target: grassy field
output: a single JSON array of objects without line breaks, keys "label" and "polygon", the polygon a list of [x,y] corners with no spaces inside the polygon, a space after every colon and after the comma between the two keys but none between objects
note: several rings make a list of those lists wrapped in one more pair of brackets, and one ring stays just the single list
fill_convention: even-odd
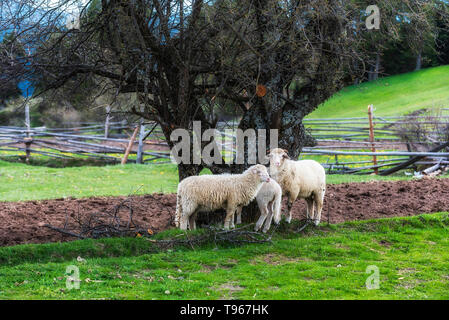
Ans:
[{"label": "grassy field", "polygon": [[[24,245],[0,248],[0,299],[252,299],[449,299],[449,241],[447,235],[449,224],[448,212],[407,218],[398,218],[349,223],[313,228],[302,234],[295,234],[282,225],[272,243],[247,245],[235,247],[223,244],[192,248],[177,247],[167,251],[161,251],[145,239],[135,238],[88,240],[40,245]],[[66,286],[68,266],[79,267],[80,288],[69,290]],[[379,289],[367,290],[366,281],[372,274],[367,272],[369,266],[379,271]],[[159,238],[171,237],[180,232],[173,230],[159,234]]]},{"label": "grassy field", "polygon": [[[100,167],[88,167],[52,168],[35,166],[30,166],[23,164],[0,161],[0,201],[16,201],[50,199],[70,197],[79,198],[97,196],[113,196],[128,195],[133,193],[140,194],[149,194],[158,192],[165,193],[176,193],[178,178],[177,169],[174,164],[142,165],[115,165]],[[328,183],[366,182],[374,180],[408,180],[412,178],[403,175],[385,177],[366,175],[359,176],[351,175],[329,175],[327,179]]]},{"label": "grassy field", "polygon": [[[155,244],[143,238],[119,238],[5,247],[0,247],[0,299],[449,299],[449,241],[447,236],[449,225],[449,213],[434,213],[414,217],[352,222],[338,225],[323,224],[317,228],[310,228],[300,235],[294,232],[298,222],[288,226],[283,222],[274,235],[272,243],[243,245],[239,246],[209,243],[195,248],[178,246],[168,250],[159,249]],[[18,201],[63,198],[80,198],[96,196],[118,196],[131,194],[168,193],[176,192],[178,177],[176,166],[172,164],[90,166],[86,167],[53,168],[0,161],[0,201]],[[430,106],[449,106],[449,66],[445,66],[392,77],[344,89],[309,116],[310,118],[351,117],[366,116],[366,105],[374,103],[377,115],[395,115]],[[376,180],[410,180],[406,175],[400,174],[390,177],[343,175],[327,175],[328,183],[365,182]],[[80,288],[70,290],[66,285],[70,267],[79,269]],[[379,289],[367,290],[366,281],[370,277],[369,268],[379,270]],[[155,239],[183,238],[186,234],[178,230],[168,230],[154,236]],[[363,160],[353,156],[341,156],[339,162]],[[304,156],[324,163],[329,156]],[[190,238],[205,230],[187,231]]]},{"label": "grassy field", "polygon": [[[310,228],[300,234],[293,232],[297,227],[297,221],[292,225],[281,224],[274,235],[272,243],[235,246],[223,243],[210,243],[195,248],[178,246],[168,250],[159,249],[155,244],[143,238],[122,238],[78,241],[35,245],[22,245],[0,248],[0,299],[449,299],[449,241],[447,237],[449,222],[448,212],[410,217],[354,222],[337,225],[322,224],[319,228]],[[68,197],[83,197],[103,195],[126,195],[140,188],[136,193],[174,192],[177,184],[177,171],[175,165],[137,165],[94,167],[54,168],[40,167],[0,161],[0,199],[9,201]],[[381,180],[405,180],[405,176],[387,177],[330,175],[329,183]],[[365,284],[373,267],[379,271],[379,289],[368,290]],[[155,239],[179,239],[187,235],[180,230],[168,230],[154,236]],[[75,290],[65,286],[68,276],[73,274],[74,267],[79,270],[80,288]],[[190,238],[205,230],[187,231]]]},{"label": "grassy field", "polygon": [[367,106],[373,104],[375,108],[375,114],[379,116],[395,116],[407,113],[418,109],[432,107],[449,107],[449,65],[434,68],[424,69],[420,71],[382,78],[377,81],[364,83],[356,86],[349,86],[337,93],[330,99],[323,104],[315,111],[308,116],[308,118],[332,118],[355,117],[367,117]]},{"label": "grassy field", "polygon": [[176,166],[171,164],[149,165],[116,165],[100,167],[88,167],[51,168],[0,161],[0,201],[13,201],[47,199],[70,197],[78,198],[96,196],[104,196],[127,195],[137,191],[138,195],[158,192],[176,192],[178,178]]}]

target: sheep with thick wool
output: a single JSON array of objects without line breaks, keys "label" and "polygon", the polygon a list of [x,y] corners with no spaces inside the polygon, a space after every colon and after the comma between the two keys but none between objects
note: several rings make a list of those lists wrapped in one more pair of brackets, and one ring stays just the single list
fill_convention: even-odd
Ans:
[{"label": "sheep with thick wool", "polygon": [[224,229],[228,230],[230,226],[233,226],[234,214],[237,208],[248,205],[257,195],[264,182],[269,182],[270,178],[266,167],[260,164],[252,166],[241,174],[219,175],[211,175],[191,176],[181,181],[178,186],[175,225],[184,231],[189,226],[192,230],[196,228],[195,220],[198,212],[208,212],[222,209],[226,209],[226,216],[224,224]]},{"label": "sheep with thick wool", "polygon": [[288,196],[288,213],[287,222],[290,222],[292,217],[291,210],[293,203],[298,197],[305,199],[307,206],[307,217],[313,220],[316,226],[320,221],[326,187],[326,177],[324,168],[317,162],[313,160],[300,160],[298,161],[290,160],[286,150],[277,148],[270,151],[269,157],[270,161],[270,176],[279,183],[282,189],[284,195]]},{"label": "sheep with thick wool", "polygon": [[[280,221],[281,215],[282,189],[278,183],[273,179],[268,182],[264,183],[257,194],[256,199],[261,214],[255,226],[255,231],[259,231],[262,225],[264,224],[263,232],[266,233],[269,229],[271,225],[272,219],[277,225]],[[237,214],[236,223],[239,224],[241,223],[241,213],[242,209],[240,206],[237,210]]]}]

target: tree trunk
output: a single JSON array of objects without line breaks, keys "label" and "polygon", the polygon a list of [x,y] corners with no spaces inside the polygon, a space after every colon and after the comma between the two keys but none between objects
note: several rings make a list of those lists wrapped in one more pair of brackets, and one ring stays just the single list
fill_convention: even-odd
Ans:
[{"label": "tree trunk", "polygon": [[[298,158],[304,146],[312,146],[316,144],[314,138],[309,135],[306,131],[304,126],[302,122],[303,118],[301,115],[296,115],[293,121],[297,123],[285,129],[281,130],[279,137],[279,147],[288,150],[289,157],[293,159]],[[291,123],[286,123],[287,125],[291,125]]]},{"label": "tree trunk", "polygon": [[[258,129],[267,129],[267,151],[275,147],[269,145],[270,140],[269,133],[269,129],[278,129],[278,147],[287,149],[289,154],[292,159],[298,158],[301,151],[304,146],[314,146],[316,142],[306,131],[302,123],[302,121],[305,115],[302,108],[288,104],[281,105],[280,108],[273,108],[273,110],[281,109],[281,112],[273,111],[274,114],[268,114],[265,110],[262,102],[259,98],[250,109],[244,115],[238,127],[244,131],[251,128]],[[244,208],[242,212],[242,222],[247,223],[256,221],[260,214],[257,204],[254,200],[250,205]],[[235,166],[234,171],[241,172],[250,166],[247,162],[248,156],[247,145],[245,142],[245,165]]]},{"label": "tree trunk", "polygon": [[[302,149],[305,145],[312,146],[317,143],[306,131],[302,123],[303,117],[313,109],[309,104],[315,103],[307,98],[314,93],[306,89],[303,94],[304,98],[295,99],[299,104],[292,104],[286,103],[282,100],[271,101],[271,99],[266,102],[272,104],[278,104],[278,106],[269,108],[273,111],[267,112],[262,98],[255,98],[254,102],[244,115],[239,125],[239,129],[243,130],[252,129],[256,130],[261,129],[266,129],[266,150],[274,148],[270,144],[270,129],[278,129],[278,147],[287,149],[291,158],[294,159],[298,157]],[[225,172],[240,173],[247,169],[251,164],[248,163],[248,142],[245,138],[244,159],[244,164],[229,166],[221,164],[206,166],[215,174],[219,174]],[[225,215],[224,211],[220,210],[213,213],[199,213],[197,219],[197,225],[206,225],[222,223]],[[206,165],[184,164],[179,164],[178,168],[179,182],[185,178],[194,175],[198,175]],[[245,223],[255,222],[260,214],[257,204],[254,200],[252,203],[243,209],[242,216],[242,221]],[[171,128],[165,128],[164,133],[168,141],[170,139]],[[258,139],[257,138],[255,147],[258,151]],[[207,129],[202,126],[202,130]],[[259,159],[258,153],[256,158]]]},{"label": "tree trunk", "polygon": [[375,65],[374,72],[372,80],[377,80],[379,75],[380,67],[380,55],[378,51],[376,54],[376,60]]},{"label": "tree trunk", "polygon": [[371,65],[368,72],[368,80],[370,83],[373,79],[374,71],[374,67]]},{"label": "tree trunk", "polygon": [[416,58],[416,64],[415,71],[417,71],[421,70],[422,66],[422,55],[421,51],[419,51]]},{"label": "tree trunk", "polygon": [[203,168],[202,167],[201,165],[189,164],[178,164],[178,172],[179,182],[186,178],[190,176],[199,175],[199,174]]},{"label": "tree trunk", "polygon": [[354,74],[356,74],[356,78],[355,76],[353,83],[354,85],[358,85],[360,83],[360,79],[357,71],[359,70],[359,64],[357,60],[356,59],[353,63]]}]

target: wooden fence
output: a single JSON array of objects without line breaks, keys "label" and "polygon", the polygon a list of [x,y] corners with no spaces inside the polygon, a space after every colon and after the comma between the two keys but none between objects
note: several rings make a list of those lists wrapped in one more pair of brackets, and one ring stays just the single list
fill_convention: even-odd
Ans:
[{"label": "wooden fence", "polygon": [[[9,151],[10,154],[3,154],[2,157],[17,157],[17,154],[11,153],[19,151],[25,154],[27,161],[32,154],[38,154],[54,158],[69,159],[86,158],[116,162],[120,162],[124,159],[118,155],[133,154],[139,154],[136,160],[132,159],[128,161],[143,163],[158,159],[169,159],[169,153],[161,151],[144,151],[144,139],[149,133],[155,141],[151,144],[155,145],[162,144],[160,131],[156,130],[150,131],[145,129],[144,123],[138,128],[141,132],[138,139],[130,141],[130,139],[125,133],[117,134],[108,134],[105,138],[104,131],[110,132],[114,131],[125,132],[133,127],[121,122],[115,122],[106,127],[102,124],[93,124],[68,128],[47,128],[43,127],[39,128],[19,127],[0,127],[0,151]],[[137,151],[132,149],[133,145],[137,145]],[[150,123],[148,126],[152,128],[156,126]],[[144,159],[143,156],[151,156]]]},{"label": "wooden fence", "polygon": [[[338,140],[365,141],[369,141],[369,124],[368,117],[358,117],[356,118],[348,118],[306,119],[302,122],[315,138],[319,140]],[[373,116],[373,124],[375,128],[376,136],[376,141],[390,141],[392,142],[401,141],[400,135],[413,134],[413,130],[398,127],[399,124],[407,124],[418,123],[422,125],[433,124],[437,121],[449,123],[449,115],[445,115],[431,120],[428,116],[397,116],[383,117]],[[442,132],[429,132],[438,135]]]},{"label": "wooden fence", "polygon": [[[167,163],[170,157],[166,141],[159,126],[154,123],[141,121],[135,125],[124,122],[111,122],[108,116],[105,123],[86,122],[70,127],[51,128],[41,127],[31,128],[28,109],[25,110],[25,127],[0,127],[0,151],[8,151],[0,157],[17,156],[18,152],[24,154],[27,160],[34,154],[63,159],[73,159],[84,158],[126,163],[129,154],[136,154],[135,159],[129,159],[130,162],[144,163],[157,160],[157,163]],[[433,166],[437,163],[441,166],[447,166],[449,162],[449,153],[436,151],[416,152],[397,150],[399,145],[405,145],[400,135],[408,133],[402,129],[398,129],[397,123],[425,123],[430,119],[426,116],[400,116],[380,117],[379,116],[366,117],[315,119],[304,119],[304,125],[319,142],[317,147],[304,148],[301,157],[319,156],[324,167],[331,173],[348,173],[365,174],[379,171],[384,172],[398,166],[411,159],[417,159],[411,164]],[[235,155],[235,134],[229,134],[225,129],[235,130],[238,121],[234,122],[219,122],[217,127],[226,140],[217,141],[228,154]],[[442,143],[446,143],[443,132],[434,132],[435,137]],[[438,121],[449,123],[449,114],[438,117]],[[358,160],[348,160],[346,156],[356,156]],[[144,145],[153,145],[152,151],[149,147],[144,149]],[[328,158],[323,162],[323,156]],[[410,141],[416,143],[421,141]]]}]

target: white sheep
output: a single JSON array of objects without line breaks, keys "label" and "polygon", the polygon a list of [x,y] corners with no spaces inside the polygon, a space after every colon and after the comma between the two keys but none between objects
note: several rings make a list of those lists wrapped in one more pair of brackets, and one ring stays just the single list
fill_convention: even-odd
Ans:
[{"label": "white sheep", "polygon": [[288,195],[288,215],[287,222],[290,222],[292,217],[291,210],[293,203],[298,197],[306,200],[307,204],[307,217],[314,220],[315,225],[319,225],[326,187],[326,178],[324,168],[317,162],[313,160],[306,160],[294,161],[289,158],[286,150],[277,148],[270,151],[269,157],[270,159],[270,176],[282,186],[283,195]]},{"label": "white sheep", "polygon": [[[277,225],[280,221],[281,217],[281,212],[282,190],[279,184],[272,178],[270,181],[263,184],[256,197],[256,200],[261,214],[255,226],[255,231],[259,231],[262,225],[265,221],[263,232],[266,233],[269,229],[271,225],[272,219]],[[239,224],[241,223],[241,213],[242,209],[240,206],[237,210],[237,214],[236,223]]]},{"label": "white sheep", "polygon": [[192,230],[196,228],[195,220],[198,212],[207,212],[222,209],[226,209],[226,216],[224,224],[224,229],[228,230],[230,226],[233,226],[234,215],[236,208],[248,205],[256,196],[263,183],[271,181],[266,167],[260,164],[252,166],[241,174],[223,175],[211,175],[191,176],[181,181],[178,186],[175,225],[181,229],[186,231],[188,224]]}]

